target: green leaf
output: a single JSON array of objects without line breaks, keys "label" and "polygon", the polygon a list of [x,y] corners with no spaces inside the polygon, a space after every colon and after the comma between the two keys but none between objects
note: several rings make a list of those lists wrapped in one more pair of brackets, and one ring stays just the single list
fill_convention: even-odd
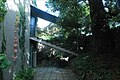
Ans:
[{"label": "green leaf", "polygon": [[4,69],[8,67],[11,63],[9,60],[5,59],[3,60],[5,61],[3,61],[1,66],[0,67]]},{"label": "green leaf", "polygon": [[2,0],[0,0],[0,3],[2,3]]},{"label": "green leaf", "polygon": [[5,3],[7,1],[5,0],[1,0]]},{"label": "green leaf", "polygon": [[0,55],[0,59],[1,65],[0,63],[0,68],[4,69],[8,67],[11,63],[10,60],[7,59],[4,54],[1,56]]},{"label": "green leaf", "polygon": [[3,22],[4,21],[4,17],[3,16],[1,17],[0,15],[0,22]]},{"label": "green leaf", "polygon": [[0,60],[4,59],[5,57],[5,55],[4,54],[0,54]]}]

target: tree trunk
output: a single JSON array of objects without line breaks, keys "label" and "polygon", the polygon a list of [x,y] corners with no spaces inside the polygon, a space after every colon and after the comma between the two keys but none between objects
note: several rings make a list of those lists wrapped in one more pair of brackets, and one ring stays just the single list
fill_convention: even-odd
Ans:
[{"label": "tree trunk", "polygon": [[112,39],[110,38],[112,38],[110,34],[111,34],[109,26],[107,23],[107,20],[104,8],[102,1],[103,0],[89,0],[90,12],[90,13],[92,24],[91,28],[93,36],[95,43],[94,41],[95,45],[95,51],[97,51],[99,53],[107,53],[111,52],[112,48]]}]

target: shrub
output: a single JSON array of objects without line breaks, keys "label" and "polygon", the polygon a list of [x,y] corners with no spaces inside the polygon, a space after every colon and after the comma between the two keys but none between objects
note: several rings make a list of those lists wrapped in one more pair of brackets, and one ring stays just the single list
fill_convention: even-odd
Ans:
[{"label": "shrub", "polygon": [[33,68],[28,68],[24,69],[20,71],[17,73],[16,72],[15,80],[32,80],[34,76],[35,72]]},{"label": "shrub", "polygon": [[94,54],[83,54],[73,60],[73,64],[72,64],[75,69],[77,70],[80,80],[112,80],[112,72],[113,72],[103,60],[101,56],[97,56],[96,58]]}]

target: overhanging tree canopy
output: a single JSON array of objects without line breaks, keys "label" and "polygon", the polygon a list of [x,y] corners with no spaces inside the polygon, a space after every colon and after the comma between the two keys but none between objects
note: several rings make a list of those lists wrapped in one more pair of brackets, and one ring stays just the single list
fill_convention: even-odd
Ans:
[{"label": "overhanging tree canopy", "polygon": [[[84,26],[84,29],[88,29],[84,31],[86,32],[90,29],[91,29],[94,40],[95,48],[94,46],[96,52],[103,53],[107,53],[112,52],[115,46],[115,45],[112,34],[110,27],[110,21],[115,22],[120,20],[118,18],[119,14],[119,10],[117,6],[116,1],[112,0],[111,1],[107,0],[75,0],[49,0],[48,3],[48,7],[49,7],[54,11],[60,11],[60,16],[61,18],[60,25],[64,26],[67,30],[69,27],[69,32],[70,30],[70,29],[74,29],[78,30],[79,27],[80,31]],[[105,11],[105,9],[106,8],[110,11]],[[90,15],[89,17],[89,13],[90,11]],[[90,28],[87,27],[91,26],[90,27]],[[77,33],[78,35],[78,32]]]}]

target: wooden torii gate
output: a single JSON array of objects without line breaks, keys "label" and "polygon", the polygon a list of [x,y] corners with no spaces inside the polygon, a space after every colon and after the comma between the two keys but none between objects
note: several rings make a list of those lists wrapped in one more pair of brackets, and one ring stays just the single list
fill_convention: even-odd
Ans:
[{"label": "wooden torii gate", "polygon": [[[73,52],[60,47],[46,42],[41,40],[41,39],[36,38],[35,35],[35,30],[37,21],[37,17],[38,17],[45,20],[55,23],[59,20],[59,18],[50,14],[43,11],[31,5],[30,8],[31,6],[31,16],[30,31],[30,37],[31,35],[30,39],[30,43],[32,41],[32,43],[29,44],[32,44],[30,46],[31,50],[30,48],[31,51],[29,52],[32,52],[33,49],[31,48],[36,48],[35,44],[36,46],[36,43],[33,43],[35,42],[43,44],[50,47],[64,52],[67,53],[72,54],[70,55],[78,56],[78,54]],[[30,58],[31,62],[30,60],[32,66],[35,67],[36,67],[36,53],[34,50],[33,53],[31,53],[31,58],[30,56],[31,60]],[[32,20],[33,18],[33,22]]]}]

